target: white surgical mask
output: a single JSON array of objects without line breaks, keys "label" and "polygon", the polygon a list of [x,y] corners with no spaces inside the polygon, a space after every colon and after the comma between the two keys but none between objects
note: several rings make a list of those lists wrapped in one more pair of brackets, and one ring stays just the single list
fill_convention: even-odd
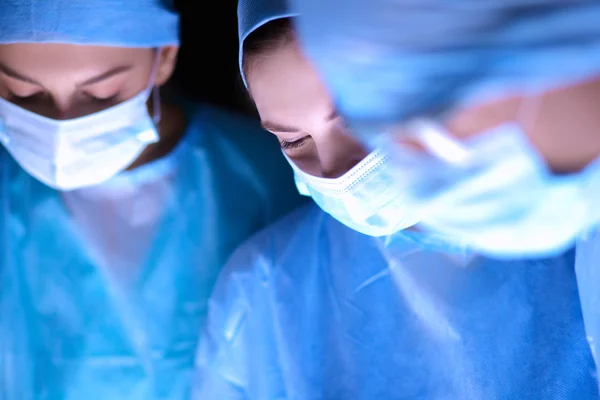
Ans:
[{"label": "white surgical mask", "polygon": [[405,196],[405,201],[420,212],[422,219],[420,226],[469,245],[477,250],[493,256],[550,256],[566,250],[578,236],[600,220],[600,161],[595,162],[582,172],[566,176],[556,176],[548,168],[542,158],[530,144],[521,126],[517,123],[507,123],[465,141],[458,141],[442,127],[431,121],[421,120],[408,125],[413,137],[420,141],[429,152],[419,152],[398,144],[394,146],[393,162],[395,170],[395,184]]},{"label": "white surgical mask", "polygon": [[[50,119],[24,109],[0,98],[0,139],[7,150],[25,171],[48,186],[60,190],[71,190],[98,184],[108,180],[131,165],[140,155],[148,144],[157,142],[159,138],[156,127],[156,121],[150,117],[146,103],[152,91],[152,84],[149,87],[131,99],[105,110],[86,116],[69,120],[58,120]],[[150,77],[154,81],[155,70]]]},{"label": "white surgical mask", "polygon": [[297,187],[300,193],[311,197],[322,209],[347,226],[359,232],[372,236],[385,236],[414,225],[420,220],[417,211],[409,208],[403,200],[403,194],[393,182],[395,178],[395,172],[385,155],[376,150],[341,177],[334,179],[315,177],[304,172],[288,158],[289,162],[293,168]]}]

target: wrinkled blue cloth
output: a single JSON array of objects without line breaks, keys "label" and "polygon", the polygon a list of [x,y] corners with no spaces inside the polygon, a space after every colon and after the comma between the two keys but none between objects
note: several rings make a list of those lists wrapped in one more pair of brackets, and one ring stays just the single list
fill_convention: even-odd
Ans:
[{"label": "wrinkled blue cloth", "polygon": [[600,74],[600,3],[596,0],[381,0],[291,0],[292,9],[300,14],[298,28],[304,47],[319,69],[333,94],[340,112],[354,127],[359,128],[355,133],[363,138],[380,131],[379,123],[399,122],[413,116],[441,112],[453,106],[498,96],[512,90],[531,92],[588,78]]},{"label": "wrinkled blue cloth", "polygon": [[599,399],[595,366],[586,338],[574,269],[574,252],[570,251],[556,258],[532,260],[497,261],[477,256],[463,248],[446,245],[443,240],[420,232],[407,232],[381,239],[364,236],[347,228],[313,205],[297,211],[254,237],[234,254],[221,276],[209,304],[209,315],[197,359],[194,399],[303,399],[353,399],[357,400],[440,399]]},{"label": "wrinkled blue cloth", "polygon": [[67,43],[74,44],[148,48],[179,44],[179,16],[168,4],[168,0],[0,0],[0,44],[13,43]]},{"label": "wrinkled blue cloth", "polygon": [[588,339],[590,342],[591,348],[597,365],[599,361],[598,357],[600,353],[600,290],[598,290],[598,284],[600,281],[600,229],[599,229],[580,238],[577,244],[576,272],[579,284],[579,291]]},{"label": "wrinkled blue cloth", "polygon": [[219,271],[234,248],[256,231],[292,208],[299,201],[289,167],[281,155],[276,140],[253,123],[216,109],[200,106],[191,116],[187,134],[168,156],[134,170],[125,172],[102,185],[61,194],[43,185],[23,171],[3,149],[0,156],[0,400],[111,400],[188,399],[194,359],[208,298]]}]

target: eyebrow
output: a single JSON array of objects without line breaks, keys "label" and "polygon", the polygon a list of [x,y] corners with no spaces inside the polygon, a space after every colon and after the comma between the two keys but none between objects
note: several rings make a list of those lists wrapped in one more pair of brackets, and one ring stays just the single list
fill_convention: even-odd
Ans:
[{"label": "eyebrow", "polygon": [[262,124],[263,128],[269,131],[280,132],[291,133],[295,133],[301,131],[298,128],[281,125],[267,121],[264,121]]},{"label": "eyebrow", "polygon": [[0,71],[4,73],[6,75],[12,78],[36,85],[41,86],[38,82],[31,78],[24,76],[5,65],[0,63]]},{"label": "eyebrow", "polygon": [[[119,74],[123,73],[132,69],[131,65],[122,66],[116,67],[97,76],[91,78],[84,82],[77,85],[78,86],[86,86],[98,83]],[[0,63],[0,71],[12,78],[20,80],[34,85],[43,86],[38,82],[33,79],[23,75],[15,71],[9,67],[5,65]]]},{"label": "eyebrow", "polygon": [[337,110],[332,110],[328,116],[327,115],[326,121],[328,122],[333,120],[337,118],[338,118],[339,114],[338,114]]},{"label": "eyebrow", "polygon": [[85,86],[95,84],[108,79],[116,75],[118,75],[128,71],[132,69],[132,65],[122,66],[116,67],[84,82],[77,85],[78,86]]},{"label": "eyebrow", "polygon": [[[288,126],[282,125],[268,121],[264,121],[262,124],[263,128],[270,131],[288,133],[295,133],[300,131],[300,129],[295,127]],[[336,110],[333,110],[324,120],[328,122],[335,119],[339,116]]]}]

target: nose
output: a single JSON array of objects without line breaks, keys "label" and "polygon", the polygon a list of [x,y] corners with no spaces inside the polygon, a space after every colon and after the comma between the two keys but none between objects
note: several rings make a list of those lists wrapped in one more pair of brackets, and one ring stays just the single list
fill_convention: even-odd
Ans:
[{"label": "nose", "polygon": [[58,98],[50,95],[30,107],[26,107],[31,111],[45,117],[57,120],[64,120],[72,118],[73,110],[72,102],[67,98]]},{"label": "nose", "polygon": [[342,176],[364,159],[368,153],[361,145],[348,135],[344,134],[337,134],[330,137],[327,144],[322,146],[319,150],[319,154],[321,169],[321,177],[333,179]]},{"label": "nose", "polygon": [[81,106],[78,102],[77,89],[71,81],[73,79],[69,76],[58,78],[46,87],[47,93],[43,101],[39,106],[39,113],[49,118],[60,120],[65,120],[75,118],[81,116]]},{"label": "nose", "polygon": [[65,120],[77,117],[75,114],[74,109],[73,99],[68,96],[62,96],[60,97],[54,97],[53,104],[53,112],[54,116],[52,118],[59,120]]}]

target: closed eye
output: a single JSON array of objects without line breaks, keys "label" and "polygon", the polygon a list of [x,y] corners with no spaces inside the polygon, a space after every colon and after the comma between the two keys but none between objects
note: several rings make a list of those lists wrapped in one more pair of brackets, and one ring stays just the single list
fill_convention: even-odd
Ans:
[{"label": "closed eye", "polygon": [[310,137],[306,136],[304,137],[299,139],[295,141],[290,142],[286,141],[280,141],[281,148],[285,150],[298,148],[304,145],[308,139]]},{"label": "closed eye", "polygon": [[29,94],[25,96],[18,95],[11,92],[11,93],[8,94],[8,100],[15,103],[31,101],[37,99],[41,96],[43,96],[43,93],[38,92],[30,94]]},{"label": "closed eye", "polygon": [[106,103],[107,102],[113,102],[117,100],[119,96],[119,93],[115,94],[108,97],[101,97],[92,95],[88,93],[84,94],[88,99],[93,101]]}]

